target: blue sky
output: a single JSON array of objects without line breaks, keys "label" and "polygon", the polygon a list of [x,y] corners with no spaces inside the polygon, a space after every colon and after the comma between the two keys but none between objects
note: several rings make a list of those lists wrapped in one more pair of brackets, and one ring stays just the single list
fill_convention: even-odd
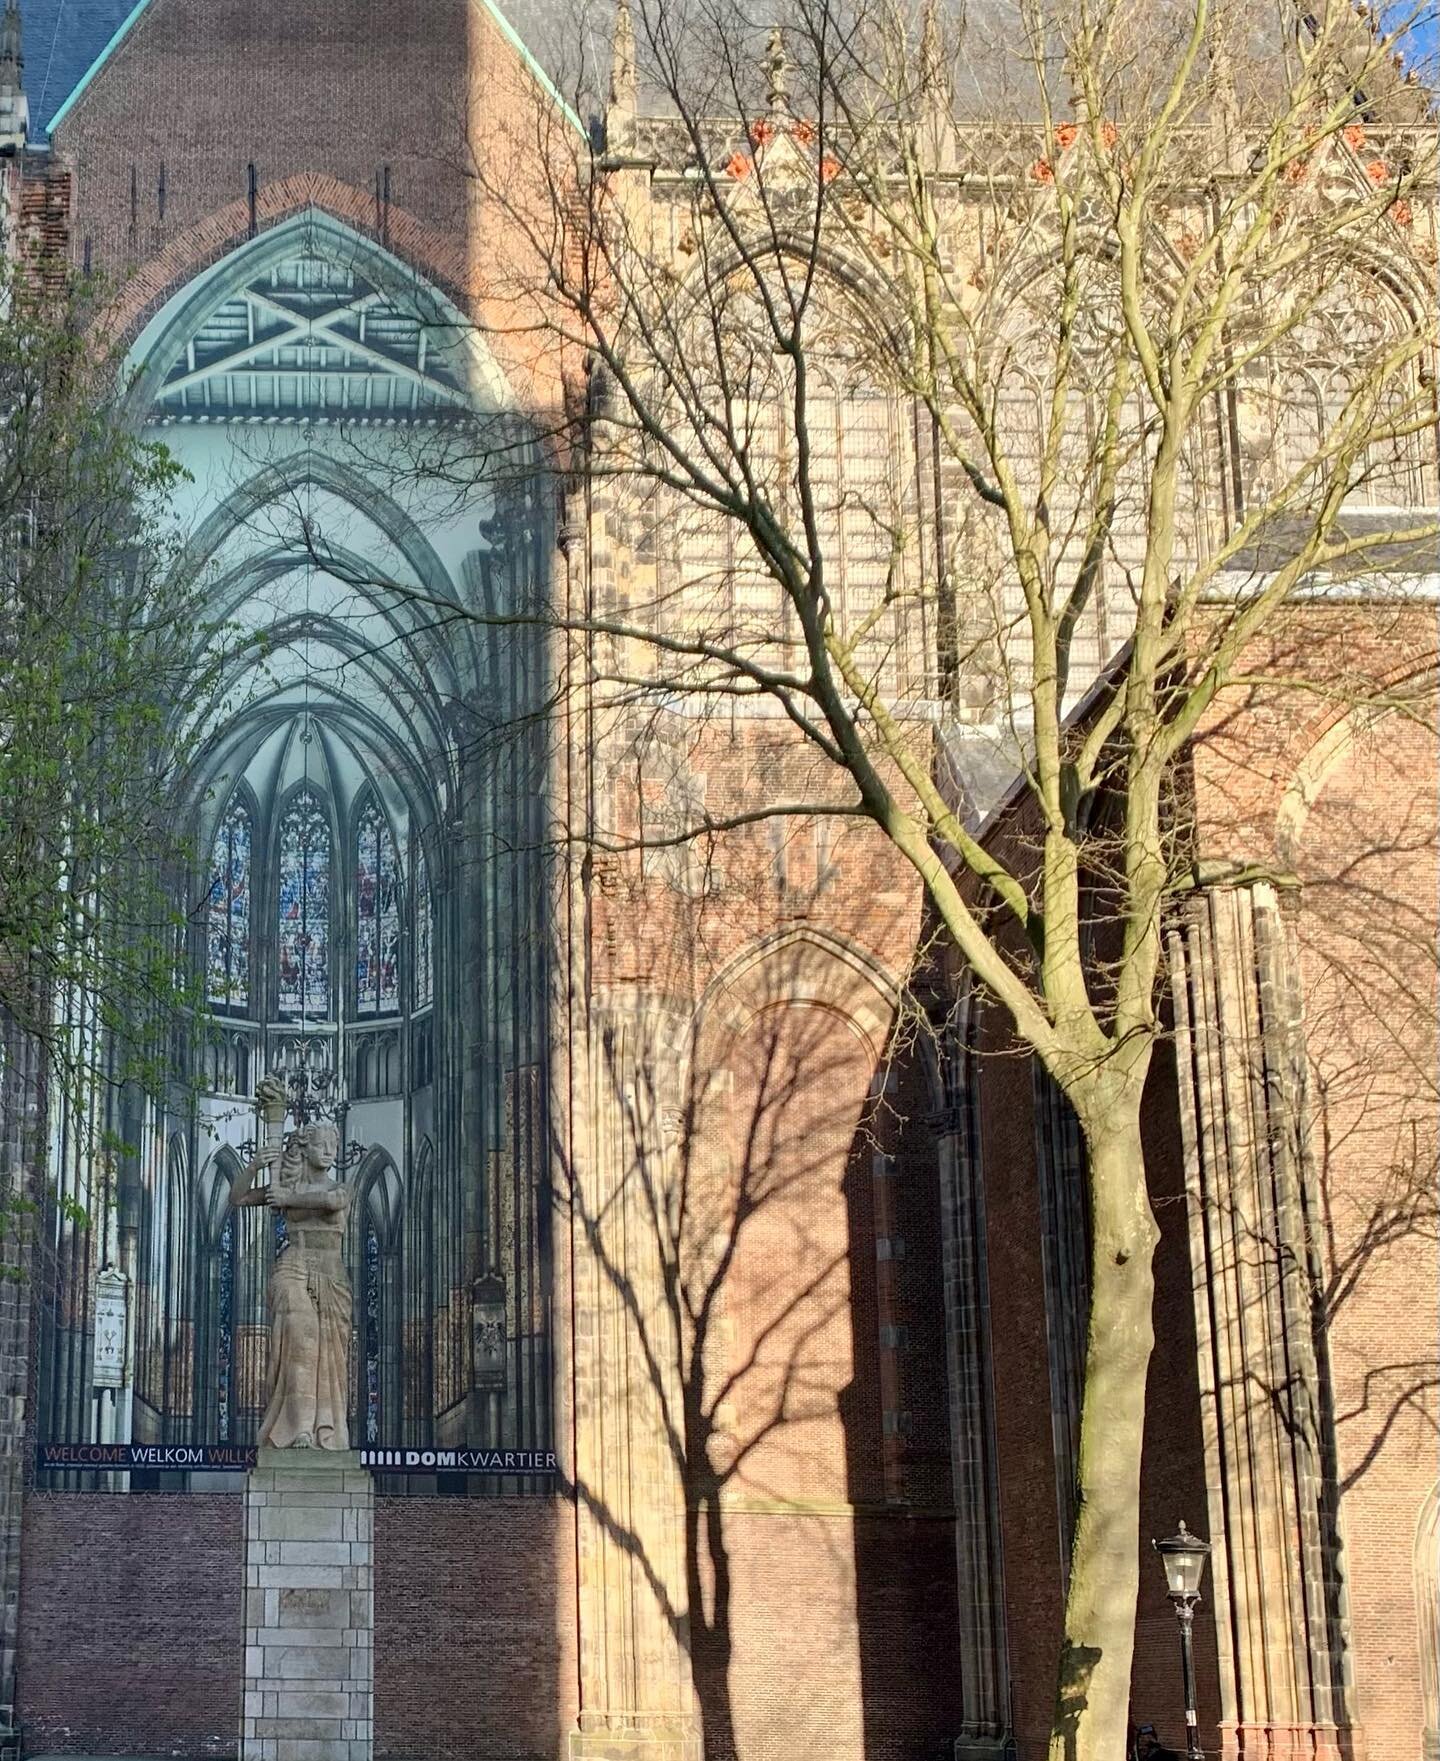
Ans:
[{"label": "blue sky", "polygon": [[1427,0],[1423,5],[1414,0],[1402,0],[1386,9],[1387,19],[1393,24],[1398,24],[1409,16],[1421,19],[1414,30],[1420,59],[1429,61],[1440,49],[1440,21],[1437,17],[1436,7]]}]

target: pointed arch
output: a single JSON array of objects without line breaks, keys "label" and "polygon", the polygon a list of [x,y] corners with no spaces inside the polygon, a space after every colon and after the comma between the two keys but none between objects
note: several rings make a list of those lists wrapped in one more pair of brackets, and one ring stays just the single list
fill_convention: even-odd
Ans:
[{"label": "pointed arch", "polygon": [[189,1391],[183,1366],[191,1309],[191,1190],[189,1141],[186,1134],[177,1130],[169,1136],[144,1216],[144,1234],[140,1245],[141,1293],[136,1316],[136,1398],[157,1413],[165,1413],[171,1394],[182,1393],[188,1407]]},{"label": "pointed arch", "polygon": [[403,1233],[406,1193],[392,1156],[382,1149],[374,1149],[362,1162],[356,1182],[356,1198],[352,1208],[352,1263],[356,1269],[355,1284],[358,1349],[356,1353],[356,1417],[358,1434],[367,1446],[399,1441],[403,1417]]},{"label": "pointed arch", "polygon": [[163,1383],[165,1407],[171,1411],[189,1413],[193,1406],[193,1364],[191,1352],[194,1306],[192,1197],[188,1140],[177,1132],[168,1146],[164,1238],[166,1313],[168,1324],[165,1330]]},{"label": "pointed arch", "polygon": [[238,1439],[238,1389],[236,1339],[237,1275],[240,1253],[240,1229],[237,1214],[230,1203],[230,1193],[240,1170],[240,1160],[229,1146],[221,1146],[202,1171],[197,1185],[195,1251],[197,1259],[196,1366],[196,1418],[204,1433],[223,1443]]},{"label": "pointed arch", "polygon": [[265,507],[306,490],[324,491],[357,510],[379,529],[413,573],[416,583],[429,594],[448,599],[456,597],[448,570],[416,519],[363,470],[314,446],[304,445],[259,467],[211,509],[192,535],[180,566],[190,571],[202,570],[218,554],[227,536],[251,522]]},{"label": "pointed arch", "polygon": [[[298,259],[333,266],[359,277],[388,310],[408,315],[427,339],[429,347],[453,364],[453,377],[466,403],[499,411],[512,403],[506,378],[478,330],[440,289],[378,241],[312,203],[245,240],[183,284],[146,323],[130,349],[132,378],[127,404],[139,420],[161,403],[167,382],[195,338],[216,315]],[[263,301],[259,309],[275,321],[275,336],[283,336],[286,320],[303,308],[303,300]],[[306,326],[306,334],[325,336],[325,316]]]},{"label": "pointed arch", "polygon": [[[806,300],[808,332],[804,392],[806,454],[793,414],[800,384],[790,359],[771,345],[774,322],[759,287],[791,252],[767,244],[760,256],[767,268],[737,263],[740,273],[727,280],[728,252],[707,265],[718,277],[687,280],[678,295],[677,335],[702,334],[693,352],[691,391],[677,394],[673,420],[686,429],[709,396],[732,400],[758,496],[798,523],[801,498],[808,495],[835,625],[858,643],[859,665],[904,697],[926,697],[929,668],[926,596],[920,589],[914,545],[896,545],[896,532],[917,530],[925,511],[914,427],[882,368],[900,346],[874,314],[884,305],[863,298],[864,279],[838,259],[797,250],[799,261],[817,270]],[[683,590],[737,642],[791,650],[801,641],[789,597],[780,592],[752,541],[705,497],[677,497],[667,516],[672,567]]]},{"label": "pointed arch", "polygon": [[[1430,305],[1416,303],[1392,267],[1361,259],[1318,290],[1276,357],[1276,406],[1270,415],[1279,435],[1281,470],[1310,472],[1313,494],[1321,494],[1337,464],[1326,453],[1334,434],[1358,398],[1371,436],[1394,423],[1395,439],[1372,438],[1350,466],[1345,507],[1391,511],[1433,504],[1437,485],[1437,457],[1431,398],[1426,377],[1426,351],[1419,347],[1421,318]],[[1407,360],[1394,367],[1395,351],[1401,343],[1413,350]]]},{"label": "pointed arch", "polygon": [[434,997],[434,902],[429,859],[424,839],[416,836],[413,841],[411,898],[412,920],[411,947],[411,1007],[417,1011],[429,1008]]},{"label": "pointed arch", "polygon": [[427,1438],[434,1411],[434,1338],[436,1303],[435,1157],[429,1137],[422,1140],[413,1162],[405,1212],[404,1282],[406,1309],[404,1341],[405,1351],[405,1413],[407,1436],[418,1444]]},{"label": "pointed arch", "polygon": [[695,1037],[724,1022],[733,1031],[778,1000],[827,1005],[844,1015],[878,1063],[901,998],[901,987],[881,962],[857,942],[809,924],[785,928],[760,938],[732,959],[708,984],[696,1013]]},{"label": "pointed arch", "polygon": [[[1275,849],[1279,861],[1292,869],[1300,862],[1310,815],[1336,768],[1350,757],[1359,741],[1375,737],[1385,721],[1401,712],[1386,704],[1362,704],[1335,713],[1311,740],[1295,766],[1276,810]],[[1407,665],[1382,682],[1389,689],[1440,680],[1436,656],[1430,654],[1420,666]]]}]

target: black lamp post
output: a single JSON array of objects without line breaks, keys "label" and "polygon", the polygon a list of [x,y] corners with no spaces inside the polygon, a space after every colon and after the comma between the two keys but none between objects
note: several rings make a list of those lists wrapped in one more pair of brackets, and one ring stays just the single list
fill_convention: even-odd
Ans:
[{"label": "black lamp post", "polygon": [[1189,1532],[1182,1518],[1177,1534],[1164,1540],[1156,1540],[1151,1543],[1160,1554],[1165,1568],[1169,1595],[1173,1603],[1180,1628],[1187,1742],[1187,1761],[1202,1761],[1202,1751],[1199,1745],[1193,1648],[1194,1609],[1200,1598],[1199,1588],[1210,1549],[1209,1543]]}]

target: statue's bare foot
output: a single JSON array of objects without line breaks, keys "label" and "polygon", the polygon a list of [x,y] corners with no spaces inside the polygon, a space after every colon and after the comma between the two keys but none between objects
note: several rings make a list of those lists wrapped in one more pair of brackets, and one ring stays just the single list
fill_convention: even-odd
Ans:
[{"label": "statue's bare foot", "polygon": [[307,1449],[312,1446],[312,1439],[310,1433],[300,1433],[294,1440],[292,1447]]}]

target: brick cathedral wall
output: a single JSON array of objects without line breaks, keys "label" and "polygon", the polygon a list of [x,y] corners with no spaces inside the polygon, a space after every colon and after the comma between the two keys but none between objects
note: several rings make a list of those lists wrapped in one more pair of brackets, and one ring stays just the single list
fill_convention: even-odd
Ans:
[{"label": "brick cathedral wall", "polygon": [[1343,1552],[1353,1649],[1352,1711],[1371,1754],[1417,1753],[1422,1724],[1420,1633],[1414,1592],[1420,1509],[1440,1470],[1437,1448],[1436,1342],[1440,1319],[1436,1256],[1436,761],[1434,721],[1391,716],[1338,755],[1319,789],[1307,821],[1297,935],[1312,1071],[1314,1205],[1324,1224],[1324,1279],[1331,1312],[1329,1347],[1342,1504]]},{"label": "brick cathedral wall", "polygon": [[252,231],[250,180],[253,171],[255,232],[313,205],[374,236],[485,319],[500,363],[522,401],[550,401],[558,390],[527,301],[519,319],[510,303],[516,285],[535,286],[537,272],[518,226],[504,226],[487,208],[482,227],[474,168],[478,162],[514,197],[547,208],[536,157],[538,87],[487,8],[462,0],[395,0],[384,6],[335,6],[327,0],[158,0],[144,11],[53,134],[54,153],[74,179],[67,238],[72,261],[88,262],[118,289],[113,328],[128,341],[179,284],[242,244]]},{"label": "brick cathedral wall", "polygon": [[[949,1753],[959,1715],[954,1639],[956,1617],[953,1524],[948,1518],[731,1510],[724,1521],[732,1577],[731,1660],[727,1683],[717,1678],[696,1682],[712,1761],[785,1761],[798,1754],[819,1754],[876,1761],[916,1761]],[[733,1749],[720,1736],[726,1712],[734,1725]]]},{"label": "brick cathedral wall", "polygon": [[250,163],[262,188],[298,172],[325,172],[366,194],[389,166],[392,203],[430,226],[459,231],[464,209],[461,128],[468,104],[467,11],[464,0],[403,0],[383,8],[296,4],[288,0],[164,0],[143,14],[56,133],[56,146],[77,171],[73,248],[90,238],[94,265],[113,275],[156,256],[176,237],[229,202],[245,202]]},{"label": "brick cathedral wall", "polygon": [[508,1761],[551,1760],[563,1747],[562,1734],[576,1718],[577,1675],[574,1654],[574,1525],[569,1504],[550,1498],[483,1499],[381,1497],[375,1508],[375,1750],[377,1761]]},{"label": "brick cathedral wall", "polygon": [[[1248,672],[1289,671],[1331,685],[1330,691],[1253,690],[1237,715],[1238,700],[1219,701],[1196,758],[1196,797],[1206,854],[1295,871],[1301,885],[1290,900],[1308,1057],[1311,1140],[1310,1189],[1329,1325],[1328,1361],[1342,1498],[1340,1547],[1333,1565],[1344,1575],[1348,1614],[1348,1711],[1369,1754],[1420,1752],[1422,1657],[1414,1585],[1419,1512],[1437,1477],[1436,1336],[1440,1323],[1434,1218],[1440,1115],[1436,1086],[1437,775],[1433,683],[1437,634],[1434,606],[1422,603],[1377,610],[1376,605],[1305,605],[1268,634]],[[1345,710],[1378,682],[1387,686],[1398,712],[1344,726]]]},{"label": "brick cathedral wall", "polygon": [[19,1712],[28,1753],[202,1757],[234,1755],[237,1741],[243,1655],[243,1501],[228,1495],[30,1494],[25,1502],[20,1611]]},{"label": "brick cathedral wall", "polygon": [[[845,1013],[863,997],[826,968],[781,951],[735,1011],[736,1037],[704,1042],[696,1067],[726,1079],[703,1137],[698,1168],[713,1178],[721,1170],[755,1201],[724,1277],[705,1382],[732,1377],[714,1459],[740,1451],[720,1498],[729,1605],[717,1614],[711,1532],[700,1526],[701,1606],[716,1633],[690,1632],[698,1704],[708,1756],[773,1761],[808,1752],[872,1761],[947,1753],[959,1729],[955,1539],[948,1454],[937,1157],[916,1061],[904,1062],[871,1118],[878,1042],[862,1042]],[[849,871],[824,906],[860,919],[866,906]],[[787,866],[794,885],[808,850],[799,840]]]},{"label": "brick cathedral wall", "polygon": [[[221,1757],[236,1753],[242,1671],[243,1506],[236,1496],[33,1494],[27,1500],[21,1611],[20,1712],[29,1753]],[[553,1758],[575,1713],[573,1527],[568,1505],[547,1499],[380,1498],[376,1506],[376,1753],[390,1761],[480,1761],[489,1756]]]}]

